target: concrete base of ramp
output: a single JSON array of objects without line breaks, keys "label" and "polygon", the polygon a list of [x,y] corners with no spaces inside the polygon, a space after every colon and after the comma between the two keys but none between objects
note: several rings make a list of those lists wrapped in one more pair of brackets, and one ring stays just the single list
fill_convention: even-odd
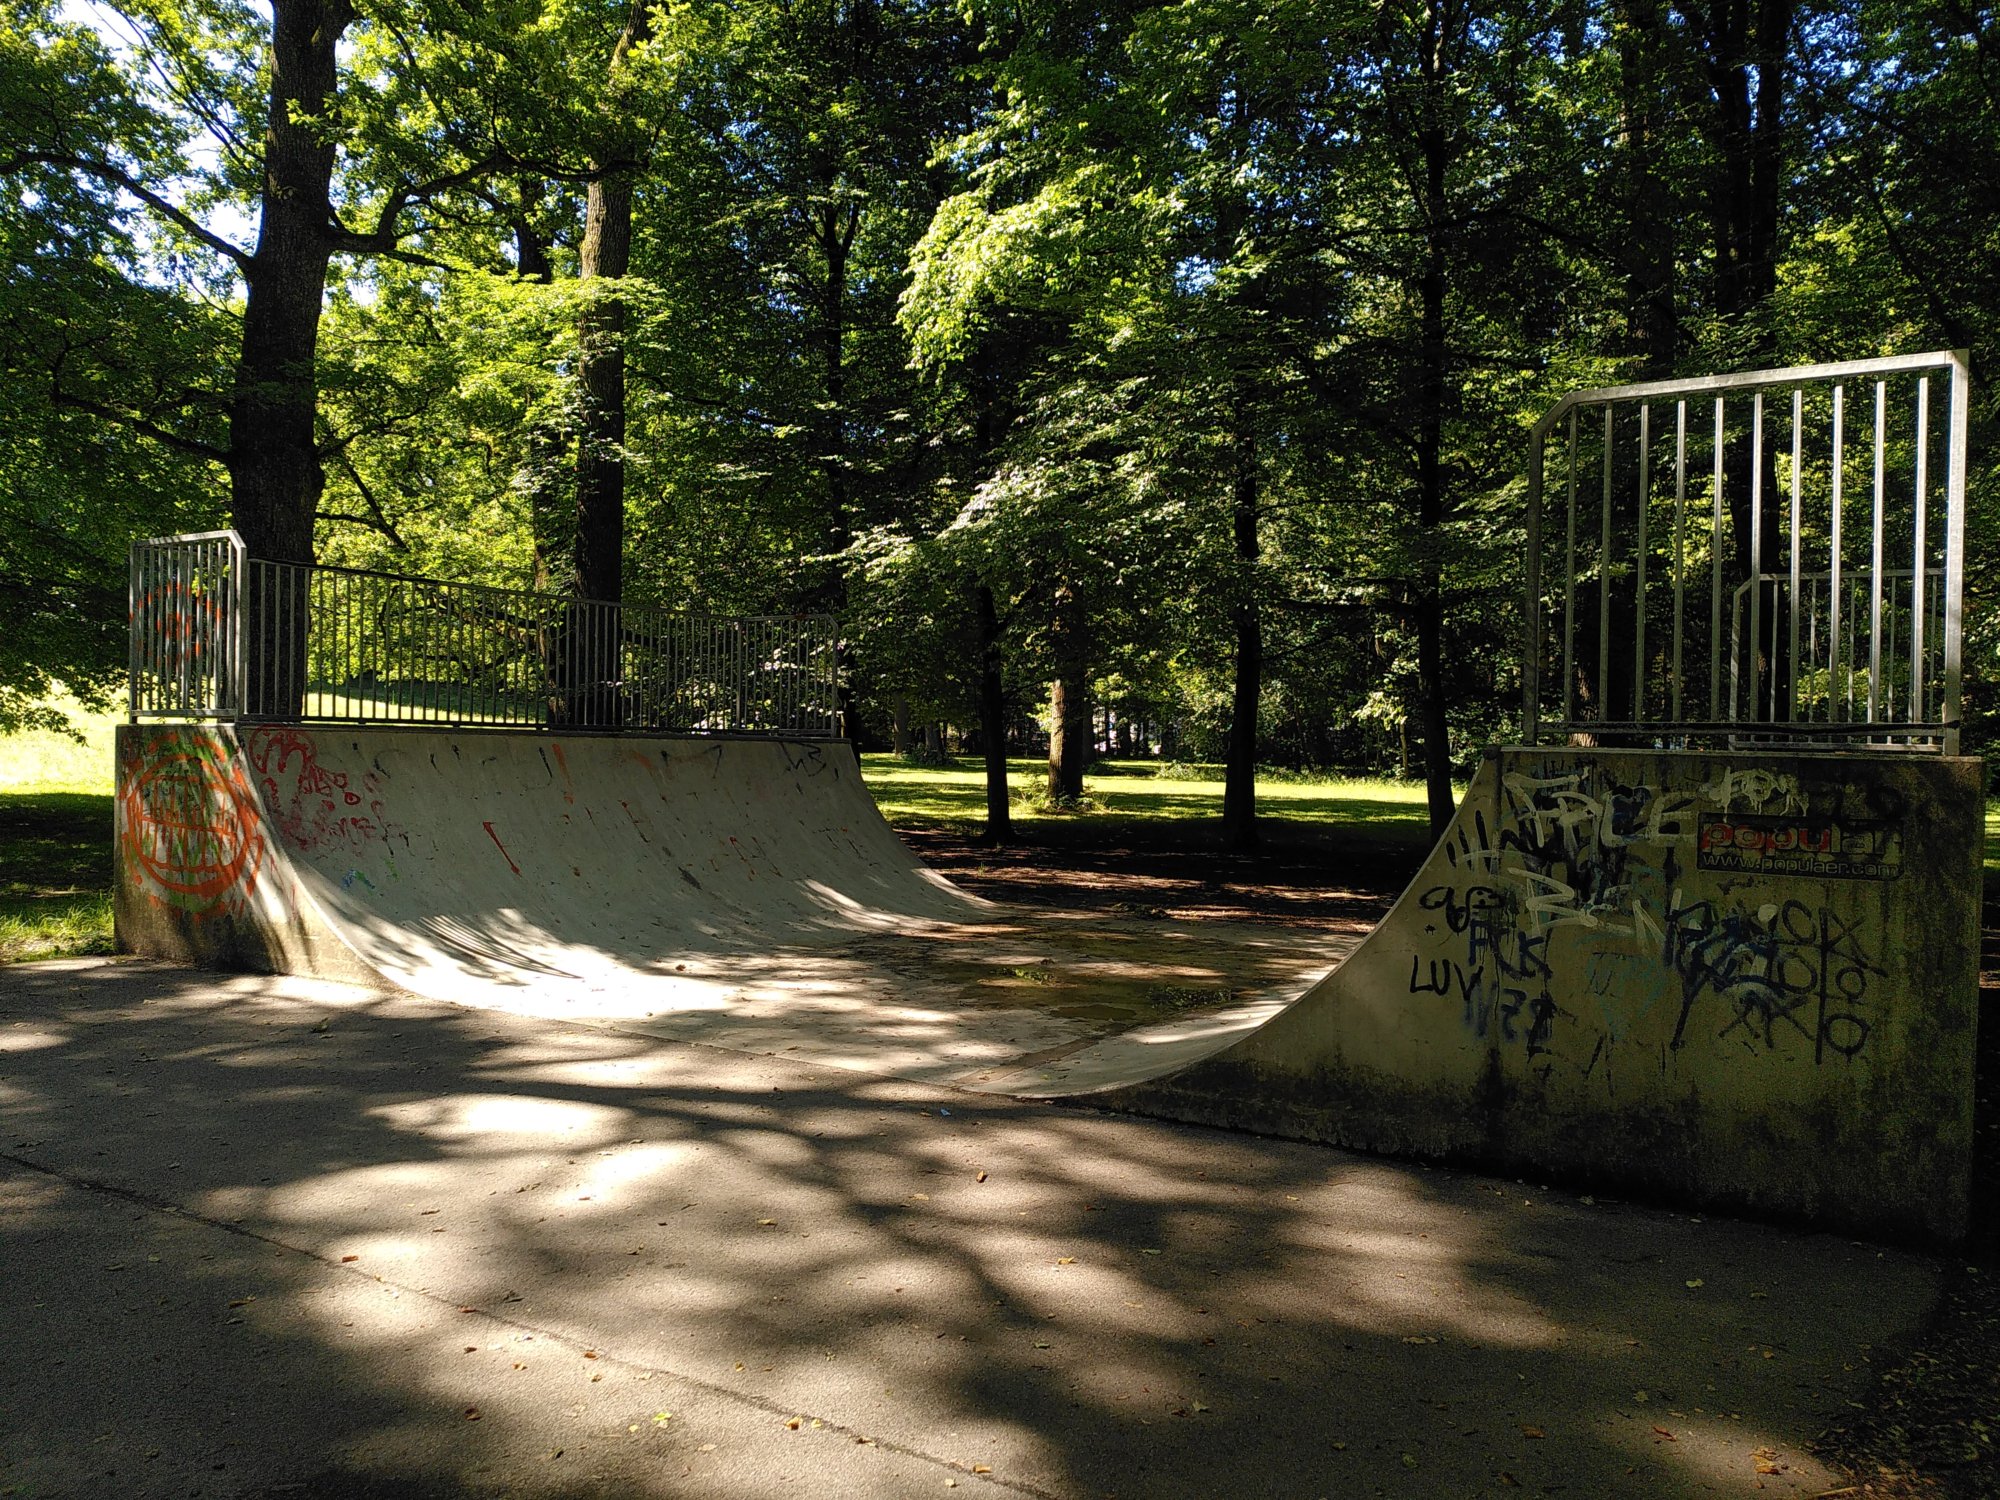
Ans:
[{"label": "concrete base of ramp", "polygon": [[999,1092],[1024,1073],[1047,1090],[1073,1085],[1064,1058],[1115,1032],[1193,1029],[1204,1041],[1150,1058],[1154,1070],[1220,1045],[1214,1009],[1263,1011],[1302,992],[1352,938],[1303,949],[1292,934],[1247,925],[1010,911],[966,894],[923,868],[881,819],[846,743],[680,737],[556,738],[427,729],[139,726],[119,734],[117,918],[127,950],[218,967],[288,972],[377,984],[483,1009],[577,1021]]},{"label": "concrete base of ramp", "polygon": [[1488,756],[1446,836],[1381,926],[1319,985],[1254,1031],[1189,1067],[1115,1087],[1119,1066],[1144,1060],[1114,1039],[1068,1061],[1097,1104],[1360,1147],[1639,1188],[1655,1196],[1903,1238],[1952,1243],[1966,1231],[1970,1171],[1984,785],[1978,761],[1917,756],[1796,756],[1612,750],[1503,750]]}]

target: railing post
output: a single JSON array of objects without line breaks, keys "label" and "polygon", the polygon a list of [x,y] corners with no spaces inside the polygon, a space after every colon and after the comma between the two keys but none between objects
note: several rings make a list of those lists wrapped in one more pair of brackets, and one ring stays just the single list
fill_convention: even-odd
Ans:
[{"label": "railing post", "polygon": [[1946,557],[1944,587],[1944,655],[1943,754],[1958,754],[1961,688],[1962,614],[1970,386],[1969,350],[1956,348],[1948,353],[1951,370],[1952,407],[1948,443]]},{"label": "railing post", "polygon": [[1532,428],[1529,446],[1526,499],[1526,602],[1524,634],[1522,744],[1537,744],[1542,653],[1541,560],[1541,520],[1545,460],[1546,422]]}]

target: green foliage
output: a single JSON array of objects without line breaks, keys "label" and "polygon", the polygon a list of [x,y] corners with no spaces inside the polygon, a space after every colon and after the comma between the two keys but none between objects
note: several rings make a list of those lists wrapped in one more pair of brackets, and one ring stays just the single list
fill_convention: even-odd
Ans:
[{"label": "green foliage", "polygon": [[[337,95],[316,128],[339,152],[332,209],[345,227],[317,343],[324,559],[503,583],[552,578],[548,531],[574,509],[579,316],[613,293],[627,310],[627,594],[646,603],[723,611],[843,610],[856,713],[968,724],[977,716],[982,598],[994,601],[1008,714],[1024,718],[1060,673],[1190,757],[1224,753],[1245,619],[1263,642],[1255,724],[1267,763],[1407,768],[1422,756],[1421,704],[1441,697],[1457,766],[1516,713],[1521,436],[1558,392],[1638,375],[1964,344],[1977,368],[1967,700],[1982,724],[2000,710],[2000,615],[1979,563],[2000,543],[1989,374],[2000,354],[2000,129],[1990,11],[1879,0],[1753,8],[1581,3],[1478,8],[1222,0],[1023,8],[980,0],[676,0],[612,81],[606,68],[630,7],[615,0],[380,0],[346,30]],[[241,307],[238,265],[220,242],[253,235],[269,74],[267,13],[237,0],[122,0],[105,31],[50,0],[0,2],[0,378],[0,727],[25,721],[59,681],[86,693],[116,681],[126,543],[221,520]],[[610,142],[633,177],[631,273],[615,288],[577,284],[585,181]],[[1419,651],[1432,610],[1443,618],[1435,660]]]}]

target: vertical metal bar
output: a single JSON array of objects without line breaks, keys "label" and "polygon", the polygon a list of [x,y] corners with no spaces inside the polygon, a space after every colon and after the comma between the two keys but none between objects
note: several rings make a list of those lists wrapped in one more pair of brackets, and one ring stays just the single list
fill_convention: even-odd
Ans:
[{"label": "vertical metal bar", "polygon": [[1645,697],[1646,674],[1645,669],[1646,597],[1649,538],[1650,436],[1650,402],[1641,402],[1639,412],[1638,505],[1634,610],[1635,615],[1634,654],[1633,722],[1646,722]]},{"label": "vertical metal bar", "polygon": [[[1711,721],[1720,721],[1721,672],[1723,653],[1723,640],[1721,624],[1723,579],[1722,549],[1723,545],[1725,420],[1724,397],[1716,396],[1714,406],[1713,443],[1711,570],[1710,698],[1709,717]],[[1732,719],[1735,713],[1732,696]]]},{"label": "vertical metal bar", "polygon": [[1598,707],[1597,718],[1601,721],[1611,719],[1609,687],[1611,624],[1612,491],[1614,409],[1608,402],[1604,408],[1601,468],[1600,534],[1598,563],[1599,579],[1598,661],[1596,693]]},{"label": "vertical metal bar", "polygon": [[1675,487],[1673,558],[1674,613],[1671,679],[1671,718],[1677,722],[1682,718],[1685,574],[1686,466],[1686,433],[1687,401],[1683,399],[1676,402]]},{"label": "vertical metal bar", "polygon": [[1917,388],[1912,553],[1909,719],[1913,722],[1922,722],[1926,719],[1924,693],[1925,603],[1927,562],[1926,511],[1928,474],[1929,376],[1919,378]]},{"label": "vertical metal bar", "polygon": [[1763,538],[1762,491],[1764,444],[1764,393],[1760,391],[1753,396],[1752,437],[1750,488],[1750,591],[1749,692],[1747,700],[1752,718],[1757,718],[1763,653],[1763,592],[1765,576]]},{"label": "vertical metal bar", "polygon": [[145,558],[145,548],[135,541],[128,549],[128,620],[127,624],[128,722],[137,722],[140,708],[141,639],[140,602],[142,598],[141,572]]},{"label": "vertical metal bar", "polygon": [[1576,545],[1577,497],[1578,412],[1572,410],[1569,421],[1566,478],[1566,512],[1565,596],[1563,637],[1562,728],[1566,731],[1575,721],[1574,693],[1575,689],[1575,604],[1577,569]]},{"label": "vertical metal bar", "polygon": [[1946,545],[1945,577],[1943,590],[1945,699],[1943,709],[1945,755],[1958,754],[1961,682],[1962,620],[1968,417],[1970,401],[1969,351],[1961,349],[1950,352],[1952,371],[1952,408],[1948,431]]},{"label": "vertical metal bar", "polygon": [[1842,693],[1843,667],[1841,647],[1842,513],[1844,458],[1844,385],[1836,384],[1833,388],[1832,434],[1828,606],[1828,635],[1831,652],[1828,683],[1829,719],[1835,718],[1834,708]]},{"label": "vertical metal bar", "polygon": [[1871,519],[1869,622],[1869,676],[1866,700],[1866,723],[1877,723],[1881,697],[1883,574],[1884,561],[1886,429],[1886,381],[1878,380],[1875,384],[1873,479],[1873,499]]},{"label": "vertical metal bar", "polygon": [[1800,582],[1802,565],[1803,463],[1803,389],[1794,388],[1792,404],[1791,486],[1788,605],[1787,665],[1784,722],[1795,723],[1798,718],[1798,691],[1800,639]]}]

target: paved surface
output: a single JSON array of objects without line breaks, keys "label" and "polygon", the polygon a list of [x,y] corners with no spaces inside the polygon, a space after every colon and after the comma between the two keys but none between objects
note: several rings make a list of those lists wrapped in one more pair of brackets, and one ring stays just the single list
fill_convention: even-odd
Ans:
[{"label": "paved surface", "polygon": [[706,1496],[1351,1496],[1814,1494],[1836,1483],[1801,1445],[1865,1386],[1873,1356],[1913,1332],[1939,1284],[1933,1261],[1837,1239],[1673,1214],[1304,1146],[1068,1109],[574,1022],[472,1010],[297,978],[252,979],[111,960],[0,969],[0,1496]]}]

